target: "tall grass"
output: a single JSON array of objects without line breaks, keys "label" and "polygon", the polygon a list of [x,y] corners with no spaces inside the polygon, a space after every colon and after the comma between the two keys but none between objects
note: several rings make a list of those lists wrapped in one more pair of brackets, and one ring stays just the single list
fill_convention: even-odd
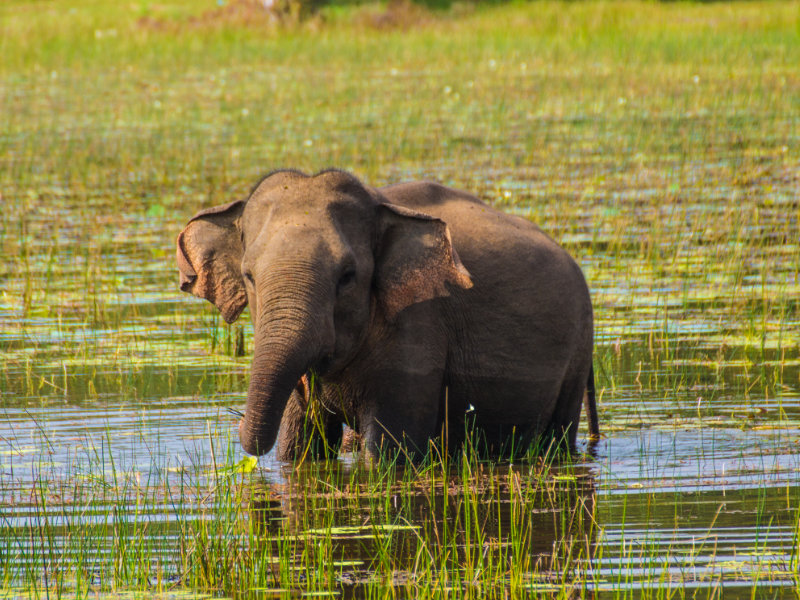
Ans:
[{"label": "tall grass", "polygon": [[311,463],[285,473],[280,483],[266,481],[258,471],[232,462],[233,450],[229,445],[227,464],[208,464],[207,456],[175,473],[167,469],[153,469],[145,482],[139,472],[121,472],[101,447],[89,450],[98,459],[80,473],[48,474],[44,463],[36,480],[30,505],[4,517],[1,579],[13,597],[75,596],[124,590],[168,590],[177,586],[231,596],[279,589],[309,592],[328,592],[350,587],[368,596],[400,587],[418,597],[436,596],[450,588],[483,593],[543,588],[569,591],[578,584],[594,543],[594,484],[586,471],[569,463],[556,465],[546,456],[515,467],[482,461],[468,451],[456,458],[456,470],[433,455],[422,464],[402,466],[390,460],[378,468],[358,461],[342,464]]},{"label": "tall grass", "polygon": [[[207,452],[197,453],[189,464],[171,468],[168,457],[154,456],[149,472],[122,467],[106,445],[87,448],[71,469],[40,461],[30,496],[14,510],[3,510],[0,577],[7,598],[74,597],[194,591],[234,597],[257,594],[440,597],[444,595],[524,597],[539,595],[562,597],[600,593],[626,597],[637,587],[670,596],[684,588],[736,595],[737,588],[766,591],[793,586],[796,559],[792,544],[797,535],[797,486],[786,486],[785,497],[760,487],[750,493],[733,490],[721,503],[710,496],[710,511],[700,510],[703,492],[668,493],[632,490],[608,497],[600,508],[599,497],[615,484],[598,478],[596,467],[583,458],[546,452],[512,464],[485,460],[469,446],[446,460],[435,447],[422,462],[401,464],[390,458],[373,465],[351,457],[336,463],[311,462],[287,466],[279,473],[262,470],[246,459],[238,462],[232,442],[209,435]],[[742,521],[742,514],[752,514],[752,532]]]}]

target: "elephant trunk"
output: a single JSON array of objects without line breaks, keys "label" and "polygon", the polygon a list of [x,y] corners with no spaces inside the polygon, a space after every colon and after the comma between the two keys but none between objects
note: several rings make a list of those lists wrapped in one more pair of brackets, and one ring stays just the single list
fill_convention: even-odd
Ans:
[{"label": "elephant trunk", "polygon": [[327,311],[314,310],[315,303],[310,293],[300,293],[294,290],[279,289],[275,292],[260,289],[257,297],[269,299],[265,302],[260,303],[254,342],[255,347],[245,413],[239,424],[240,443],[246,452],[253,455],[263,455],[271,450],[275,442],[283,413],[291,394],[300,378],[320,359],[332,351],[334,341],[333,322],[323,314]]}]

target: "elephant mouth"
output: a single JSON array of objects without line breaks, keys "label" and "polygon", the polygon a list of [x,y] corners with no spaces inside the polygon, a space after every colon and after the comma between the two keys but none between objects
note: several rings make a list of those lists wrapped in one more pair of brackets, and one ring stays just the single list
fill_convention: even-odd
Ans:
[{"label": "elephant mouth", "polygon": [[334,365],[334,359],[332,355],[328,354],[321,358],[312,366],[310,370],[315,376],[319,377],[323,377],[331,372],[332,368]]},{"label": "elephant mouth", "polygon": [[360,344],[356,344],[348,350],[335,347],[331,348],[327,348],[320,353],[317,359],[312,361],[308,371],[316,376],[323,377],[328,377],[335,376],[346,370],[358,354]]}]

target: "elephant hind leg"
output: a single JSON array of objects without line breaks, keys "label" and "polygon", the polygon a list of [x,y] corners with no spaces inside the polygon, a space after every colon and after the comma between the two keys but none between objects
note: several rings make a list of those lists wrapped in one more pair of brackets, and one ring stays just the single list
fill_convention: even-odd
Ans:
[{"label": "elephant hind leg", "polygon": [[588,374],[586,369],[581,369],[578,375],[566,379],[563,383],[556,402],[554,412],[546,431],[546,436],[551,437],[557,444],[566,446],[571,450],[575,448],[582,404],[587,387]]}]

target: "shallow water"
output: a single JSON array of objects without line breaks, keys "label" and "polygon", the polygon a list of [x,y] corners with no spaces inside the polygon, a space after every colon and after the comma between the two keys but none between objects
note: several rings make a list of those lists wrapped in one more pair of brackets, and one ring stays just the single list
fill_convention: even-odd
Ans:
[{"label": "shallow water", "polygon": [[[551,119],[528,114],[511,100],[507,128],[536,134],[544,144],[528,166],[510,167],[504,157],[530,152],[529,134],[489,130],[454,137],[475,115],[442,111],[443,141],[463,150],[439,162],[387,164],[378,183],[425,176],[472,190],[506,210],[533,219],[571,251],[588,277],[596,313],[596,369],[603,441],[561,482],[558,467],[532,501],[524,544],[504,528],[513,504],[507,489],[484,505],[486,546],[518,543],[542,568],[527,580],[504,583],[518,591],[544,592],[574,579],[576,589],[605,597],[724,591],[725,598],[797,595],[800,498],[800,264],[796,159],[782,149],[797,141],[797,127],[773,116],[745,115],[748,155],[731,148],[721,124],[741,129],[740,121],[674,113],[619,119],[577,115]],[[203,183],[179,173],[163,188],[138,185],[147,178],[134,169],[106,188],[72,190],[66,177],[31,177],[36,189],[8,188],[0,238],[0,404],[0,585],[12,589],[32,569],[43,587],[50,585],[52,555],[72,553],[93,564],[90,584],[101,588],[117,577],[143,589],[158,578],[177,584],[182,533],[188,521],[232,528],[226,538],[244,543],[229,514],[216,508],[219,473],[242,459],[229,408],[242,409],[252,344],[249,324],[224,326],[213,308],[178,291],[173,243],[181,224],[206,203]],[[318,534],[331,537],[340,569],[329,583],[304,572],[288,595],[330,588],[348,597],[364,597],[383,541],[389,545],[396,586],[414,578],[415,543],[437,539],[448,520],[448,494],[421,492],[405,505],[387,495],[380,514],[372,514],[375,495],[338,492],[332,512],[324,483],[354,472],[353,458],[295,473],[267,455],[247,477],[263,494],[241,499],[242,515],[263,527],[263,552],[272,552],[275,531],[303,534],[295,552],[298,565]],[[53,132],[111,149],[150,140],[146,127],[95,128],[93,119],[54,115]],[[552,556],[570,535],[576,511],[596,521],[574,572],[562,573]],[[142,555],[165,570],[145,580],[124,579],[111,563],[126,544],[148,546]],[[257,87],[281,88],[289,73],[239,72],[241,97],[254,99]],[[645,155],[605,153],[650,127],[667,128]],[[676,141],[675,131],[685,127],[692,138],[708,131],[708,155],[699,160]],[[340,130],[327,112],[326,134],[341,142],[354,139],[354,113],[341,116]],[[249,185],[257,166],[232,161],[233,177]],[[245,357],[233,356],[239,326],[245,330]],[[3,148],[24,147],[24,137],[7,133]],[[286,138],[299,146],[306,135],[287,124]],[[525,476],[529,465],[515,465],[529,489],[539,480]],[[16,168],[22,153],[8,152],[4,164]],[[0,597],[30,597],[30,592],[0,590]],[[191,75],[174,83],[199,91]],[[247,137],[230,151],[250,151]],[[193,129],[218,131],[200,119]],[[428,133],[415,142],[427,148]]]},{"label": "shallow water", "polygon": [[[725,588],[725,597],[750,596],[754,586],[781,596],[796,588],[798,519],[800,504],[800,400],[798,384],[797,248],[787,239],[765,236],[754,245],[751,238],[767,224],[784,228],[785,209],[762,207],[758,227],[743,222],[736,234],[750,238],[746,246],[720,231],[680,238],[688,220],[706,219],[724,209],[706,195],[695,206],[686,200],[660,214],[630,194],[631,200],[600,198],[590,214],[615,205],[630,221],[643,223],[624,234],[583,233],[579,220],[565,237],[587,273],[596,306],[597,369],[603,439],[583,468],[591,483],[580,493],[590,498],[597,524],[590,555],[582,560],[581,589],[606,593]],[[116,542],[101,533],[111,520],[150,525],[154,557],[169,558],[180,521],[213,518],[196,496],[181,497],[179,512],[166,491],[190,479],[195,483],[207,480],[213,465],[234,464],[242,455],[234,440],[235,420],[225,409],[242,407],[249,357],[231,357],[235,328],[222,327],[211,310],[175,290],[168,238],[152,231],[133,241],[114,235],[73,236],[74,228],[62,227],[47,243],[41,239],[50,222],[44,216],[26,221],[27,235],[4,235],[6,249],[14,256],[24,244],[27,254],[23,268],[5,271],[6,302],[0,306],[3,408],[0,423],[0,501],[9,585],[43,548],[74,548],[75,539],[64,532],[80,526],[107,543],[91,550],[101,562]],[[348,530],[337,547],[342,568],[334,588],[351,598],[369,581],[373,547]],[[413,576],[413,561],[403,548],[421,534],[433,535],[423,509],[399,510],[411,530],[394,532],[396,586]],[[250,507],[271,527],[290,527],[309,498]],[[293,497],[287,490],[294,477],[267,455],[256,474],[274,497]],[[537,525],[528,551],[545,562],[565,533],[550,518]],[[542,514],[559,515],[575,504],[574,490],[541,503]],[[353,526],[353,515],[367,509],[352,498],[328,526]],[[643,255],[641,242],[656,220],[662,218],[660,240]],[[741,253],[736,273],[712,267],[727,253]],[[28,279],[45,282],[26,308],[19,308]],[[536,575],[528,589],[544,591],[554,584]],[[53,540],[30,539],[29,531],[43,526]],[[136,499],[141,492],[151,497],[143,513]],[[511,209],[525,215],[532,213],[523,200]],[[66,208],[61,219],[80,221],[81,216]],[[507,534],[497,524],[493,535],[501,541]],[[362,532],[367,540],[375,538],[375,528]],[[253,346],[246,324],[246,349]]]}]

